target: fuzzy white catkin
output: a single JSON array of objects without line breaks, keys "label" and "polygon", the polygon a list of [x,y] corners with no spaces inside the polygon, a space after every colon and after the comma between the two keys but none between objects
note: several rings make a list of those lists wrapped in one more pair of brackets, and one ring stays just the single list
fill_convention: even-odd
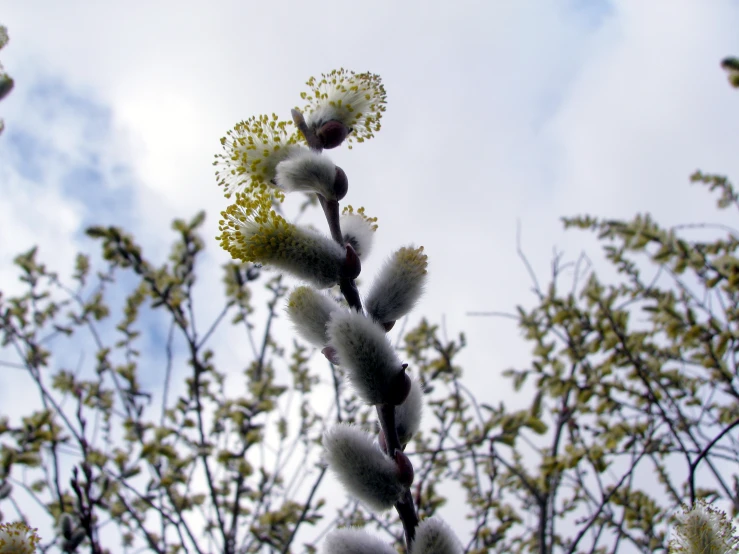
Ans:
[{"label": "fuzzy white catkin", "polygon": [[678,516],[678,524],[674,530],[672,539],[669,544],[668,549],[669,554],[726,554],[739,552],[739,539],[735,535],[735,529],[725,513],[712,507],[703,501],[698,501],[692,509],[685,507],[683,513]]},{"label": "fuzzy white catkin", "polygon": [[397,551],[389,545],[377,537],[361,529],[345,528],[334,530],[327,535],[324,541],[322,550],[323,554],[397,554]]},{"label": "fuzzy white catkin", "polygon": [[40,539],[35,529],[30,528],[24,523],[19,521],[10,523],[0,523],[0,554],[31,554],[35,552]]},{"label": "fuzzy white catkin", "polygon": [[372,227],[373,224],[360,215],[354,214],[345,214],[340,218],[340,223],[345,242],[349,242],[352,246],[360,259],[364,260],[370,253],[372,246],[375,232]]},{"label": "fuzzy white catkin", "polygon": [[341,110],[335,105],[324,103],[319,106],[315,111],[309,113],[306,119],[309,127],[315,131],[324,124],[330,121],[338,121],[350,128],[352,128],[352,119],[349,113],[345,110]]},{"label": "fuzzy white catkin", "polygon": [[375,511],[390,509],[401,497],[405,491],[405,487],[400,481],[399,469],[395,461],[382,452],[369,434],[350,424],[337,424],[328,430],[324,436],[323,442],[329,467],[348,491],[353,496]]},{"label": "fuzzy white catkin", "polygon": [[462,545],[450,527],[438,517],[431,517],[421,522],[416,529],[416,536],[409,554],[461,554],[463,551]]},{"label": "fuzzy white catkin", "polygon": [[334,184],[336,177],[336,166],[326,156],[306,148],[302,148],[291,153],[288,158],[277,165],[275,181],[278,186],[288,192],[310,192],[317,193],[328,199],[336,199]]},{"label": "fuzzy white catkin", "polygon": [[265,256],[263,261],[310,283],[320,289],[328,288],[338,283],[340,274],[346,255],[346,250],[328,237],[310,228],[295,226],[295,232],[285,236],[275,252]]},{"label": "fuzzy white catkin", "polygon": [[326,91],[326,97],[320,99],[314,108],[309,110],[306,119],[308,126],[314,130],[318,129],[324,124],[330,121],[338,121],[350,128],[354,128],[356,134],[364,134],[364,124],[367,117],[377,118],[377,113],[373,114],[372,106],[378,101],[378,97],[368,96],[367,91],[351,86],[358,83],[352,82],[342,90],[332,87]]},{"label": "fuzzy white catkin", "polygon": [[339,304],[327,296],[307,286],[300,286],[293,290],[289,297],[286,311],[298,334],[304,339],[315,346],[322,347],[328,344],[327,325],[332,312],[341,309]]},{"label": "fuzzy white catkin", "polygon": [[327,327],[330,345],[336,350],[340,365],[346,369],[349,379],[360,397],[369,404],[374,405],[392,402],[394,379],[402,370],[402,364],[388,340],[385,331],[378,325],[360,313],[352,311],[334,311]]},{"label": "fuzzy white catkin", "polygon": [[367,311],[375,321],[382,323],[398,320],[410,311],[422,295],[426,280],[427,257],[423,252],[423,248],[404,247],[395,252],[386,262],[373,284],[365,303]]},{"label": "fuzzy white catkin", "polygon": [[404,445],[408,443],[419,429],[422,417],[423,390],[419,380],[416,378],[412,378],[410,392],[402,404],[396,407],[395,412],[396,426],[400,441]]}]

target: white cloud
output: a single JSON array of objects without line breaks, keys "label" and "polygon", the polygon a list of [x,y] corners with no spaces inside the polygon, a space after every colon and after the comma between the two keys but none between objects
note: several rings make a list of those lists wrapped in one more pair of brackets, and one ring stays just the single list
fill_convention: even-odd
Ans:
[{"label": "white cloud", "polygon": [[[367,287],[389,251],[407,243],[423,244],[429,256],[430,279],[425,298],[414,313],[438,321],[444,313],[450,336],[465,330],[470,346],[463,359],[471,382],[499,400],[508,392],[499,371],[527,360],[528,350],[511,321],[470,319],[466,312],[484,310],[511,311],[516,303],[531,304],[530,281],[516,253],[516,221],[521,220],[523,247],[544,284],[555,244],[575,257],[583,247],[593,248],[594,241],[575,232],[563,234],[558,216],[579,213],[626,217],[637,211],[650,211],[667,224],[713,217],[713,200],[686,179],[695,168],[738,175],[736,127],[737,100],[718,64],[723,56],[738,52],[739,9],[731,1],[652,3],[631,0],[609,3],[373,2],[359,16],[340,1],[329,2],[285,4],[221,1],[208,10],[194,2],[156,2],[121,5],[48,1],[10,3],[3,13],[12,38],[2,60],[19,87],[0,107],[5,115],[23,94],[24,79],[55,73],[110,107],[114,130],[137,179],[130,185],[136,232],[157,255],[168,248],[170,218],[208,210],[207,236],[212,236],[223,201],[214,181],[211,163],[221,136],[239,119],[272,110],[286,117],[307,77],[340,66],[381,73],[388,91],[388,110],[378,137],[349,151],[332,152],[332,159],[346,170],[351,185],[346,201],[379,217],[375,248],[361,275]],[[53,264],[69,261],[83,207],[54,186],[39,204],[19,177],[3,177],[5,201],[0,232],[24,237],[25,244],[55,245]],[[219,290],[217,267],[226,257],[213,244],[203,276],[208,291]],[[219,345],[237,356],[242,344],[227,333]],[[205,297],[201,303],[206,320],[217,307]],[[57,129],[60,144],[74,122]],[[7,274],[7,256],[0,267],[4,287]],[[72,142],[68,151],[74,153],[82,143]]]}]

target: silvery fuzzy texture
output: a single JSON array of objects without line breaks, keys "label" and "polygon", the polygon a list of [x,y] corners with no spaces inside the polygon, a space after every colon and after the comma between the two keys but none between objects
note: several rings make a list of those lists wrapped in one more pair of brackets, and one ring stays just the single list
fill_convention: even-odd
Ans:
[{"label": "silvery fuzzy texture", "polygon": [[374,282],[365,303],[366,309],[373,319],[380,323],[384,323],[398,320],[410,311],[422,295],[426,279],[426,255],[422,254],[422,248],[404,247],[395,252],[386,262]]},{"label": "silvery fuzzy texture", "polygon": [[463,550],[462,546],[451,528],[438,517],[431,517],[421,522],[416,529],[416,536],[409,554],[461,554]]},{"label": "silvery fuzzy texture", "polygon": [[311,91],[301,94],[302,98],[309,101],[304,111],[307,125],[316,132],[320,132],[323,126],[332,121],[338,122],[353,131],[346,137],[351,148],[351,142],[363,142],[373,137],[380,129],[380,121],[386,105],[386,93],[379,76],[368,72],[358,74],[341,68],[322,75],[320,79],[312,77],[306,82]]},{"label": "silvery fuzzy texture", "polygon": [[397,554],[396,550],[386,543],[377,537],[361,529],[347,528],[341,528],[330,532],[326,537],[323,543],[322,553],[327,554]]},{"label": "silvery fuzzy texture", "polygon": [[360,313],[352,310],[332,312],[328,328],[329,343],[336,351],[341,366],[347,370],[349,378],[357,393],[366,402],[372,405],[392,403],[393,381],[403,370],[402,364],[388,340],[385,331],[378,325]]},{"label": "silvery fuzzy texture", "polygon": [[295,226],[295,232],[291,235],[275,235],[274,241],[277,245],[274,252],[268,252],[261,261],[274,266],[310,283],[321,290],[333,286],[339,282],[340,274],[346,255],[346,250],[334,241],[316,230],[304,227]]},{"label": "silvery fuzzy texture", "polygon": [[326,156],[306,148],[301,148],[290,154],[288,158],[277,165],[275,181],[278,186],[288,192],[310,192],[317,193],[328,199],[336,199],[334,184],[336,177],[336,166]]},{"label": "silvery fuzzy texture", "polygon": [[306,119],[309,127],[315,131],[321,127],[324,124],[330,121],[338,121],[350,128],[352,127],[350,118],[346,110],[341,110],[335,105],[324,103],[308,114]]},{"label": "silvery fuzzy texture", "polygon": [[414,434],[418,431],[422,417],[423,390],[420,382],[417,378],[412,378],[410,391],[404,402],[395,408],[396,427],[401,444],[405,445],[411,440]]},{"label": "silvery fuzzy texture", "polygon": [[325,433],[323,442],[329,467],[337,476],[339,480],[347,489],[349,493],[375,511],[381,511],[391,508],[403,495],[406,488],[400,481],[400,473],[395,461],[382,452],[371,436],[353,425],[342,423],[334,426]]},{"label": "silvery fuzzy texture", "polygon": [[29,528],[24,522],[18,521],[10,523],[0,523],[0,553],[19,554],[31,554],[36,552],[36,547],[40,540],[35,528]]},{"label": "silvery fuzzy texture", "polygon": [[328,339],[326,326],[333,311],[341,309],[339,304],[324,294],[318,292],[308,286],[297,287],[290,295],[286,311],[289,318],[300,336],[315,346],[324,348],[328,343]]},{"label": "silvery fuzzy texture", "polygon": [[739,539],[735,535],[736,530],[725,513],[700,500],[690,509],[684,506],[682,514],[678,515],[678,524],[674,530],[668,549],[671,554],[726,554],[739,552]]},{"label": "silvery fuzzy texture", "polygon": [[346,247],[310,228],[295,225],[287,221],[269,207],[268,197],[251,197],[244,194],[237,193],[236,201],[220,214],[224,217],[218,222],[221,233],[217,238],[225,250],[235,259],[272,265],[311,283],[318,288],[326,288],[338,284],[347,254]]},{"label": "silvery fuzzy texture", "polygon": [[372,223],[360,215],[354,214],[346,214],[341,217],[340,222],[341,227],[344,237],[344,241],[350,243],[356,252],[360,259],[365,260],[372,248],[374,236],[374,231],[372,227]]}]

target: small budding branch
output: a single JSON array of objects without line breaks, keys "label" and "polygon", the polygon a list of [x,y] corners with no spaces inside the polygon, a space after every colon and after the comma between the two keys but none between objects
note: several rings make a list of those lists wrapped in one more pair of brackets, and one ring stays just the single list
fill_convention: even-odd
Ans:
[{"label": "small budding branch", "polygon": [[[420,522],[410,489],[414,476],[413,465],[403,450],[420,427],[423,399],[420,381],[411,377],[386,336],[397,320],[410,312],[422,294],[427,275],[427,258],[422,247],[405,246],[390,255],[363,301],[355,282],[370,251],[377,224],[360,209],[355,213],[352,207],[339,208],[349,190],[347,174],[323,154],[324,150],[366,141],[380,130],[380,121],[386,105],[386,93],[379,77],[369,73],[358,74],[340,69],[307,82],[310,92],[301,95],[306,104],[303,110],[292,109],[292,123],[266,114],[240,122],[221,141],[225,151],[215,157],[216,177],[226,196],[235,200],[222,214],[217,240],[236,259],[270,265],[307,283],[291,292],[286,310],[299,335],[320,349],[329,361],[341,367],[360,399],[376,408],[381,430],[376,437],[353,425],[340,423],[327,430],[323,442],[328,466],[351,495],[375,512],[395,508],[403,525],[408,551],[412,554],[449,554],[462,552],[461,544],[448,526],[436,516]],[[315,193],[326,217],[330,238],[312,229],[290,223],[272,208],[290,192]],[[361,529],[336,529],[326,537],[322,548],[326,554],[395,553],[394,548]],[[338,285],[348,307],[320,291]]]}]

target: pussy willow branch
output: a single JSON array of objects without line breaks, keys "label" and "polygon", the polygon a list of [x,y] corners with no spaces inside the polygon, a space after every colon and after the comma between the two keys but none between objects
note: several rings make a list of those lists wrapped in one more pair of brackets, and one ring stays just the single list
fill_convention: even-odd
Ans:
[{"label": "pussy willow branch", "polygon": [[[22,366],[26,368],[39,389],[42,404],[48,411],[53,407],[54,411],[62,420],[66,426],[66,430],[74,436],[82,452],[83,459],[87,459],[87,442],[84,436],[84,430],[80,433],[62,408],[56,401],[42,379],[41,369],[36,360],[24,354],[24,350],[15,338],[22,339],[24,344],[31,352],[35,346],[30,339],[23,337],[9,321],[4,321],[0,324],[11,338],[10,342],[15,346],[21,359],[29,360]],[[60,508],[64,511],[65,501],[65,496],[58,481],[59,472],[57,468],[55,486]],[[103,350],[103,344],[94,325],[86,318],[84,319],[99,349]],[[79,295],[56,281],[54,282],[81,305],[83,301]],[[115,476],[116,480],[125,487],[135,491],[122,476]],[[55,467],[57,464],[56,444],[55,440],[52,444]],[[123,390],[118,382],[115,383],[118,391],[123,398]],[[43,508],[48,509],[33,493],[32,496]],[[185,523],[186,530],[190,535],[191,541],[196,540]],[[14,483],[25,489],[31,494],[31,490],[21,483]],[[78,419],[81,414],[81,406],[79,404],[77,413]],[[181,511],[176,510],[183,524]],[[177,506],[171,497],[170,497],[173,506]],[[155,505],[150,503],[150,506],[156,509]],[[136,427],[136,431],[140,432],[140,428]],[[155,469],[160,476],[158,469]],[[139,495],[139,499],[144,498]]]},{"label": "pussy willow branch", "polygon": [[717,435],[713,439],[700,453],[696,459],[690,464],[689,471],[689,481],[691,497],[691,501],[695,503],[696,492],[695,491],[695,479],[697,466],[709,453],[712,447],[726,434],[739,424],[739,418],[732,422]]},{"label": "pussy willow branch", "polygon": [[[601,302],[600,307],[605,312],[609,322],[618,339],[622,350],[644,384],[654,404],[656,404],[663,418],[668,424],[673,434],[683,451],[688,463],[688,468],[691,469],[692,463],[688,449],[681,440],[672,418],[667,413],[662,403],[656,396],[650,383],[648,373],[640,357],[633,354],[629,347],[623,331],[615,322],[611,313],[605,310]],[[685,415],[669,390],[657,380],[656,385],[662,389],[666,397],[670,400],[688,438],[692,441],[696,448],[700,448],[699,443],[691,431]],[[728,498],[733,500],[734,496],[710,459],[706,457],[705,462]],[[695,503],[697,496],[694,488],[690,491],[691,505]],[[690,484],[695,484],[691,479]]]},{"label": "pussy willow branch", "polygon": [[332,238],[341,245],[344,246],[344,241],[340,226],[340,219],[339,202],[336,200],[328,200],[319,194],[319,201],[327,220]]},{"label": "pussy willow branch", "polygon": [[[340,224],[340,215],[339,202],[336,200],[329,200],[320,195],[317,195],[327,221],[332,238],[344,249],[346,246]],[[339,285],[342,293],[351,308],[362,313],[362,305],[360,296],[354,279],[341,274]],[[308,127],[302,114],[299,110],[293,109],[291,112],[294,123],[304,136],[310,148],[315,151],[320,153],[323,149],[321,142],[312,130]]]},{"label": "pussy willow branch", "polygon": [[[245,476],[243,472],[239,472],[236,480],[236,484],[231,509],[232,514],[230,528],[228,532],[228,538],[224,547],[226,553],[232,553],[236,551],[236,547],[239,519],[241,513],[240,502],[245,491],[244,486]],[[272,289],[274,297],[268,304],[269,311],[255,373],[255,380],[262,380],[263,369],[265,365],[267,352],[271,334],[271,326],[274,320],[275,314],[275,307],[280,296],[280,286]],[[249,442],[244,439],[251,427],[251,416],[248,420],[249,428],[243,430],[240,434],[242,441],[241,450],[239,454],[239,458],[244,458],[250,445]],[[262,386],[257,401],[261,401],[265,390]]]},{"label": "pussy willow branch", "polygon": [[[396,502],[395,507],[404,528],[407,548],[409,551],[415,536],[415,529],[419,521],[412,494],[409,488],[400,501]],[[384,404],[376,407],[381,426],[386,438],[387,453],[392,459],[396,450],[402,450],[395,422],[395,406]],[[340,217],[339,202],[335,200],[328,200],[318,194],[320,203],[326,217],[332,238],[342,247],[346,247],[340,225]],[[361,299],[354,279],[341,274],[339,285],[343,295],[350,307],[361,313],[362,309]],[[319,139],[307,125],[301,112],[294,108],[291,113],[294,122],[305,138],[310,148],[317,152],[322,152],[323,147]]]},{"label": "pussy willow branch", "polygon": [[[382,429],[385,435],[386,445],[386,453],[392,458],[394,458],[394,452],[403,450],[399,437],[395,421],[395,405],[383,404],[376,407]],[[395,507],[403,525],[406,539],[407,547],[409,551],[415,536],[415,529],[419,521],[412,494],[409,488],[404,494],[401,500],[396,503]]]}]

